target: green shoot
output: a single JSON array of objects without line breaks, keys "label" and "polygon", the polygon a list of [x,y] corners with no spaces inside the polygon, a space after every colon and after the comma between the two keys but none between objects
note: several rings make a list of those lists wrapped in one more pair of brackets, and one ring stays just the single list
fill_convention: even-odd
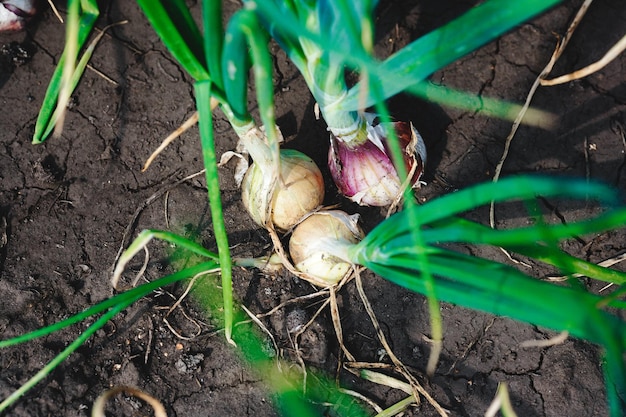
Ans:
[{"label": "green shoot", "polygon": [[220,272],[218,266],[215,262],[205,262],[152,282],[145,284],[106,300],[76,315],[47,327],[22,336],[0,342],[0,348],[21,343],[56,332],[61,329],[84,320],[89,317],[103,312],[103,314],[76,339],[31,378],[8,397],[0,403],[0,412],[5,410],[18,399],[39,382],[44,379],[47,375],[82,345],[90,337],[110,320],[122,311],[132,304],[158,288],[201,274]]},{"label": "green shoot", "polygon": [[214,231],[218,249],[222,280],[222,287],[224,307],[225,334],[226,338],[230,343],[234,343],[232,339],[233,312],[232,277],[232,263],[223,214],[220,193],[221,193],[218,174],[212,120],[212,115],[210,107],[211,81],[204,81],[195,83],[196,103],[198,107],[200,134],[203,158],[206,171],[206,178]]},{"label": "green shoot", "polygon": [[[367,2],[360,8],[344,1],[321,1],[312,6],[306,2],[258,1],[246,0],[247,7],[259,14],[262,22],[270,33],[286,51],[309,85],[311,92],[318,102],[329,126],[341,128],[355,122],[359,115],[352,112],[366,108],[403,91],[407,91],[444,104],[455,106],[458,98],[462,98],[459,104],[464,108],[477,106],[472,97],[461,92],[451,92],[423,83],[427,76],[500,35],[533,16],[557,4],[560,0],[522,0],[512,4],[505,0],[489,0],[473,8],[464,15],[418,39],[382,62],[374,58],[362,43],[360,36],[355,40],[356,27],[368,28],[372,9],[376,2]],[[364,81],[348,89],[342,75],[346,66],[376,79],[379,84],[379,93],[374,94],[369,88],[370,84]],[[486,108],[489,114],[508,117],[517,114],[516,106],[501,102],[495,102]],[[325,112],[325,105],[333,105]]]},{"label": "green shoot", "polygon": [[[233,319],[232,274],[232,264],[222,209],[213,132],[211,100],[215,98],[237,132],[244,132],[250,128],[251,119],[245,105],[245,96],[239,95],[234,103],[229,102],[222,84],[223,80],[219,72],[222,67],[222,52],[214,47],[221,44],[222,35],[221,30],[221,16],[213,15],[222,9],[215,0],[203,3],[203,15],[205,34],[201,34],[183,0],[153,1],[137,0],[154,29],[174,56],[196,81],[195,88],[197,96],[196,103],[198,109],[201,141],[213,225],[219,254],[220,266],[222,270],[222,290],[224,299],[226,338],[231,342]],[[238,80],[245,80],[246,74],[241,70],[237,75]],[[209,53],[204,48],[212,48]]]},{"label": "green shoot", "polygon": [[[236,319],[240,324],[236,329],[234,336],[241,350],[242,358],[250,363],[267,382],[273,394],[275,403],[285,416],[317,416],[322,412],[319,407],[312,405],[312,401],[317,403],[331,401],[343,415],[362,416],[366,415],[361,407],[353,403],[348,396],[333,388],[333,384],[322,375],[317,375],[311,382],[307,393],[302,392],[297,381],[280,371],[280,366],[263,353],[262,341],[252,325],[248,324],[245,316],[241,310],[236,310]],[[6,347],[51,334],[71,324],[75,324],[99,313],[104,313],[75,340],[38,372],[8,397],[0,403],[0,412],[5,411],[36,384],[42,380],[98,330],[102,328],[108,321],[135,302],[159,288],[194,277],[202,275],[213,275],[220,272],[216,262],[204,262],[151,282],[139,286],[108,299],[68,319],[25,335],[0,342],[0,347]],[[221,320],[221,302],[214,297],[215,286],[204,282],[201,288],[210,294],[210,298],[200,298],[208,314]],[[172,234],[165,234],[164,236],[168,241]],[[173,239],[180,245],[180,239]]]},{"label": "green shoot", "polygon": [[[566,331],[574,336],[601,345],[604,349],[605,371],[611,416],[620,416],[624,403],[620,393],[626,392],[626,369],[621,355],[626,348],[626,323],[603,308],[609,305],[621,308],[626,307],[612,296],[604,297],[587,292],[581,285],[562,286],[533,278],[509,266],[489,260],[463,254],[446,248],[445,242],[457,242],[500,246],[544,261],[563,269],[564,274],[578,274],[620,284],[626,282],[626,273],[606,269],[575,258],[559,250],[556,244],[566,238],[623,227],[626,222],[626,208],[617,206],[618,197],[616,192],[605,186],[592,182],[542,177],[510,177],[495,183],[481,184],[440,198],[396,214],[380,224],[355,246],[352,255],[355,263],[365,266],[391,282],[427,296],[434,292],[436,299],[559,331]],[[593,199],[605,205],[605,211],[594,218],[567,224],[548,224],[540,219],[530,226],[511,230],[495,230],[455,216],[492,201],[525,200],[531,201],[538,195],[548,198]],[[410,217],[423,228],[417,242]],[[434,278],[431,285],[428,278],[431,274]]]},{"label": "green shoot", "polygon": [[[443,328],[440,305],[435,289],[435,283],[429,267],[429,262],[426,255],[425,246],[419,217],[416,212],[418,209],[412,194],[414,189],[409,185],[404,190],[404,198],[409,220],[408,224],[410,232],[410,238],[413,245],[418,248],[416,261],[422,266],[422,272],[425,285],[425,294],[427,297],[431,328],[432,349],[429,356],[429,360],[427,366],[427,374],[431,376],[434,375],[441,350],[443,346]],[[409,175],[403,162],[403,157],[399,142],[394,129],[389,129],[388,133],[391,140],[389,142],[394,164],[397,168],[399,178],[405,183],[410,184]],[[377,112],[381,115],[381,119],[385,122],[390,122],[391,118],[382,100],[380,100],[376,106]],[[378,93],[378,86],[371,82],[370,89],[374,94]]]},{"label": "green shoot", "polygon": [[[46,92],[42,106],[36,123],[33,143],[37,144],[43,142],[58,124],[60,130],[63,123],[64,112],[72,92],[75,88],[95,48],[95,42],[89,47],[77,65],[75,65],[78,54],[92,29],[99,14],[99,10],[95,0],[69,0],[68,5],[67,34],[68,38],[66,46]],[[56,134],[61,134],[59,129]]]}]

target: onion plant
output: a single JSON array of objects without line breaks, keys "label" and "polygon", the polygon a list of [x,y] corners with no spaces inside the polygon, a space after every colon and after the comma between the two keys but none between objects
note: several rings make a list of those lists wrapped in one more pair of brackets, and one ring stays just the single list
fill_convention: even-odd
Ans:
[{"label": "onion plant", "polygon": [[[531,176],[519,176],[482,184],[433,200],[411,211],[401,211],[379,224],[360,241],[352,239],[352,224],[346,228],[348,236],[330,236],[316,247],[338,259],[339,268],[345,264],[365,266],[389,281],[421,294],[428,293],[423,272],[426,265],[435,278],[435,294],[440,300],[560,331],[599,345],[603,348],[603,366],[611,415],[618,416],[622,413],[626,388],[626,371],[622,355],[626,347],[626,323],[611,311],[626,309],[626,303],[621,299],[626,273],[605,268],[574,257],[559,249],[558,244],[566,239],[621,227],[626,223],[626,207],[620,205],[619,195],[610,188],[594,182]],[[121,257],[114,273],[116,279],[122,274],[127,263],[154,238],[164,240],[205,260],[169,276],[122,293],[62,322],[20,337],[0,342],[0,348],[31,340],[51,333],[102,312],[100,319],[45,368],[0,405],[0,410],[4,409],[49,372],[108,320],[120,311],[157,288],[202,274],[219,275],[219,256],[194,242],[168,232],[146,230],[140,234]],[[563,286],[531,277],[508,265],[458,252],[446,245],[452,242],[502,247],[557,267],[570,278]],[[500,202],[521,200],[530,208],[533,221],[530,226],[512,229],[495,230],[460,216],[466,212],[493,201]],[[598,216],[572,223],[550,224],[539,215],[534,203],[537,196],[554,199],[596,200],[603,208]],[[577,274],[616,284],[618,289],[604,296],[591,293],[575,278]],[[200,286],[200,300],[204,307],[215,313],[217,302],[214,286]],[[415,245],[411,227],[412,219],[420,223],[423,245]],[[247,358],[259,366],[268,366],[253,358],[261,351],[241,344]],[[262,264],[262,259],[234,259],[235,264],[247,267]],[[427,265],[416,262],[423,253],[428,261]],[[332,216],[333,220],[341,220],[342,216]],[[325,227],[323,222],[312,230]]]},{"label": "onion plant", "polygon": [[[409,91],[436,101],[448,101],[451,95],[444,89],[426,85],[425,78],[434,72],[503,33],[528,18],[556,4],[558,0],[531,0],[512,3],[505,0],[489,0],[470,10],[466,14],[422,37],[380,62],[373,56],[374,12],[378,0],[357,1],[327,0],[312,1],[298,0],[271,0],[267,1],[243,0],[247,7],[259,15],[263,24],[299,69],[317,103],[330,132],[329,164],[333,178],[340,191],[360,205],[387,206],[393,203],[400,193],[405,176],[399,176],[393,168],[406,162],[407,170],[414,170],[410,182],[417,186],[426,157],[423,140],[409,121],[402,121],[374,124],[377,115],[364,112],[367,107],[377,104],[398,93]],[[490,101],[485,107],[488,113],[504,117],[513,107],[502,103],[498,112]],[[350,87],[345,75],[348,69],[358,72],[361,81]],[[401,147],[392,158],[392,148],[400,146],[387,143],[392,135],[399,136]],[[461,100],[457,91],[455,106],[463,106],[467,101]]]},{"label": "onion plant", "polygon": [[[409,92],[443,103],[478,108],[477,102],[464,93],[428,84],[425,79],[431,73],[558,2],[554,0],[487,0],[453,21],[420,38],[384,61],[373,57],[373,17],[377,1],[320,0],[315,2],[302,0],[244,1],[245,7],[233,15],[224,29],[220,0],[202,1],[202,33],[183,0],[136,0],[170,52],[195,80],[196,103],[199,113],[200,135],[218,254],[214,254],[196,244],[166,232],[144,231],[123,255],[114,273],[117,278],[123,271],[125,264],[155,236],[208,259],[204,262],[149,284],[123,293],[50,329],[1,343],[0,347],[32,339],[98,313],[104,313],[98,325],[157,287],[210,271],[221,276],[226,339],[231,339],[233,319],[239,310],[234,306],[230,281],[232,263],[248,266],[255,263],[231,258],[222,212],[212,124],[212,111],[219,106],[253,159],[269,168],[267,191],[258,217],[264,226],[272,227],[264,214],[271,214],[275,188],[281,185],[279,135],[275,126],[270,56],[266,45],[272,36],[300,70],[327,123],[335,145],[355,150],[371,142],[393,162],[399,183],[420,178],[409,173],[425,162],[425,154],[419,145],[419,134],[408,123],[412,149],[393,140],[403,132],[389,118],[383,101],[400,92]],[[329,243],[334,257],[347,266],[363,265],[390,281],[436,300],[441,300],[561,331],[603,346],[609,404],[612,416],[621,415],[626,391],[626,372],[622,356],[626,342],[624,322],[606,308],[624,308],[621,287],[606,297],[590,293],[573,277],[564,286],[541,281],[506,265],[494,261],[465,255],[449,248],[446,243],[455,242],[502,247],[558,267],[566,274],[579,274],[620,285],[626,282],[626,275],[580,260],[559,250],[558,243],[571,237],[621,227],[626,220],[626,209],[618,206],[615,192],[597,183],[540,177],[514,177],[495,183],[480,185],[416,206],[409,197],[407,209],[390,217],[363,237],[351,226],[352,237]],[[492,201],[523,200],[533,209],[537,194],[547,198],[595,199],[606,208],[598,217],[574,223],[551,225],[536,215],[532,226],[509,230],[495,230],[462,218],[460,214]],[[247,108],[248,70],[253,69],[263,131],[255,122]],[[517,108],[502,102],[481,99],[483,112],[505,118]],[[88,24],[97,16],[95,0],[80,1]],[[374,105],[383,122],[378,130],[364,109]],[[345,77],[346,70],[355,70],[361,80],[351,87]],[[49,109],[57,94],[47,96],[42,111]],[[90,335],[86,333],[66,350],[67,354]],[[80,30],[76,46],[82,44],[89,29]],[[37,134],[35,141],[45,140],[45,134]],[[62,77],[55,73],[51,87]],[[70,0],[70,7],[77,7],[78,0]]]},{"label": "onion plant", "polygon": [[[335,137],[361,142],[367,137],[385,155],[389,149],[397,162],[403,160],[402,152],[394,141],[382,145],[382,134],[360,110],[404,90],[423,95],[433,100],[466,107],[503,117],[515,110],[514,106],[486,99],[471,100],[469,95],[425,85],[424,79],[431,73],[534,15],[557,3],[557,1],[524,0],[511,5],[501,0],[489,0],[459,18],[419,39],[381,63],[372,56],[373,14],[377,1],[351,2],[344,0],[311,2],[301,1],[246,1],[246,7],[232,17],[226,29],[222,25],[221,0],[202,1],[202,34],[183,0],[137,1],[168,49],[181,65],[196,81],[196,96],[208,190],[217,242],[221,258],[227,338],[230,333],[232,304],[229,253],[222,213],[212,129],[212,110],[218,104],[254,160],[268,168],[263,190],[271,194],[278,178],[280,159],[277,134],[274,124],[273,92],[271,78],[272,67],[267,49],[267,34],[260,26],[261,21],[301,71]],[[65,101],[78,82],[92,49],[88,49],[74,70],[72,66],[98,15],[98,8],[95,0],[72,0],[68,2],[70,15],[67,46],[47,91],[33,139],[36,144],[45,140],[57,122]],[[247,74],[250,67],[254,69],[261,118],[266,134],[260,133],[247,108]],[[348,90],[344,74],[346,68],[358,69],[362,76],[362,82]],[[271,199],[262,195],[266,202],[253,210],[253,218],[268,219],[261,213],[272,208]],[[418,140],[411,155],[416,165],[425,162],[425,153]],[[383,175],[390,174],[395,182],[407,176],[389,172],[390,163]],[[63,72],[66,78],[64,94],[59,94]],[[352,197],[364,195],[357,191]],[[393,128],[389,136],[397,135]]]},{"label": "onion plant", "polygon": [[[347,266],[364,266],[386,279],[417,293],[430,294],[424,272],[434,275],[434,295],[440,300],[559,331],[565,331],[573,336],[600,345],[603,349],[603,367],[611,416],[622,415],[626,390],[626,369],[623,358],[626,347],[626,324],[615,311],[626,309],[626,302],[621,299],[625,291],[626,273],[605,268],[575,257],[561,250],[558,245],[565,240],[621,227],[626,223],[626,211],[616,191],[602,184],[581,180],[528,176],[519,176],[479,185],[438,198],[416,208],[399,212],[384,221],[363,237],[353,218],[338,212],[321,212],[313,214],[293,231],[300,246],[304,246],[308,236],[313,243],[304,249],[295,247],[293,256],[302,256],[301,262],[318,278],[314,283],[320,286],[332,285],[343,274],[331,275]],[[558,268],[569,278],[563,285],[532,277],[506,264],[461,253],[451,248],[450,243],[485,245],[503,248]],[[497,230],[463,218],[462,214],[493,202],[523,201],[530,210],[531,226],[510,229]],[[593,199],[601,206],[601,214],[576,222],[550,224],[541,215],[535,199],[539,196],[551,199],[581,200],[589,204]],[[182,242],[180,237],[146,230],[128,249],[116,269],[116,275],[121,274],[126,263],[155,236],[176,243],[198,255],[206,256],[206,250],[191,242]],[[576,277],[581,275],[616,285],[616,290],[605,296],[590,293]],[[415,245],[413,225],[416,221],[420,226],[422,245]],[[244,267],[252,265],[249,260],[235,260]],[[418,261],[423,254],[428,264]]]}]

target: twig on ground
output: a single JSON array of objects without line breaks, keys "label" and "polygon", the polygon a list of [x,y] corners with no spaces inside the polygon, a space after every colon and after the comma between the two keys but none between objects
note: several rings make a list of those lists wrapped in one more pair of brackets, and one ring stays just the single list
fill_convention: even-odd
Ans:
[{"label": "twig on ground", "polygon": [[119,86],[119,83],[108,76],[101,71],[94,67],[90,64],[87,64],[86,67],[95,73],[106,81],[115,86]]},{"label": "twig on ground", "polygon": [[294,298],[285,301],[276,306],[267,312],[263,313],[256,314],[256,317],[260,318],[268,316],[273,314],[277,311],[291,304],[305,300],[320,297],[324,295],[328,295],[330,290],[324,289],[326,290],[321,290],[317,292]]},{"label": "twig on ground", "polygon": [[365,402],[368,404],[379,414],[383,412],[383,409],[372,400],[362,394],[352,390],[350,390],[343,388],[339,388],[339,391],[348,395],[352,396]]},{"label": "twig on ground", "polygon": [[[606,267],[607,268],[612,266],[625,260],[626,260],[626,252],[621,253],[615,256],[604,260],[604,261],[597,263],[598,266]],[[576,274],[566,275],[550,276],[546,277],[551,281],[558,282],[564,281],[570,278],[579,278],[585,275],[578,273],[574,273]],[[601,289],[600,292],[602,292],[614,284],[611,283]]]},{"label": "twig on ground", "polygon": [[54,15],[55,15],[60,22],[60,23],[64,23],[64,21],[58,10],[54,4],[52,0],[48,0],[48,2]]},{"label": "twig on ground", "polygon": [[611,62],[626,49],[626,34],[599,60],[594,63],[574,72],[548,80],[545,79],[541,80],[541,86],[551,86],[564,83],[585,77],[604,68],[608,64]]},{"label": "twig on ground", "polygon": [[[508,155],[512,141],[520,125],[522,120],[528,109],[536,91],[540,85],[542,80],[551,72],[556,62],[562,54],[570,40],[575,30],[579,24],[593,0],[586,0],[581,6],[575,17],[571,23],[563,39],[557,45],[548,63],[534,81],[530,89],[523,107],[514,121],[510,132],[505,141],[504,149],[501,157],[495,169],[493,183],[498,181],[504,164]],[[489,215],[491,228],[495,228],[495,206],[493,201],[490,205],[490,211]]]},{"label": "twig on ground", "polygon": [[391,360],[396,367],[396,371],[403,375],[409,382],[413,390],[412,391],[416,403],[420,404],[420,394],[429,402],[442,417],[447,417],[447,413],[437,402],[421,385],[414,376],[410,373],[406,367],[395,355],[386,339],[371,305],[364,291],[361,278],[358,269],[355,275],[355,279],[357,290],[378,336],[379,340],[385,349]]},{"label": "twig on ground", "polygon": [[[279,349],[275,339],[271,332],[269,330],[262,322],[258,317],[258,316],[251,312],[246,306],[242,304],[241,307],[254,323],[258,325],[261,330],[268,335],[272,343],[276,353],[276,357],[278,358],[280,350]],[[277,360],[277,364],[279,371],[281,368],[280,361]]]},{"label": "twig on ground", "polygon": [[569,336],[569,332],[564,331],[551,338],[544,340],[529,340],[521,342],[519,346],[523,348],[537,347],[541,348],[548,347],[564,343]]},{"label": "twig on ground", "polygon": [[151,406],[154,412],[155,417],[168,417],[165,409],[161,402],[154,397],[136,388],[125,386],[118,386],[106,391],[99,396],[93,404],[92,417],[105,417],[105,407],[108,400],[115,395],[123,392],[131,396],[141,399]]},{"label": "twig on ground", "polygon": [[[198,121],[199,113],[196,111],[180,126],[173,132],[165,138],[159,146],[149,157],[146,161],[141,171],[144,172],[147,170],[155,158],[170,144],[183,133],[190,128],[195,125]],[[216,100],[212,99],[211,106],[212,111],[218,104]]]},{"label": "twig on ground", "polygon": [[341,350],[345,355],[348,360],[352,362],[356,360],[354,356],[349,351],[343,342],[343,333],[339,313],[335,290],[331,286],[330,291],[330,305],[332,321],[335,329],[336,336],[338,340]]},{"label": "twig on ground", "polygon": [[182,301],[188,294],[197,280],[208,272],[203,272],[196,275],[191,279],[183,293],[169,309],[166,314],[163,320],[166,325],[174,335],[180,339],[185,340],[191,340],[201,334],[202,328],[197,321],[187,315],[185,311],[181,309],[183,316],[186,318],[196,326],[198,330],[197,333],[189,337],[181,334],[172,327],[167,319],[168,316],[179,306]]}]

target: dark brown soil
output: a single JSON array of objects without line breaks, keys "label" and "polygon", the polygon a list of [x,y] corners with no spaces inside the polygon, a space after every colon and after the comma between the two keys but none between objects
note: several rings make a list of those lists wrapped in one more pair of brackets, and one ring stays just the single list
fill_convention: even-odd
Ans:
[{"label": "dark brown soil", "polygon": [[[128,18],[129,24],[112,29],[99,45],[90,64],[116,83],[88,70],[75,93],[62,136],[35,147],[30,143],[38,110],[63,45],[64,28],[48,9],[22,33],[0,35],[3,53],[0,57],[0,234],[6,241],[0,240],[0,338],[5,339],[63,319],[114,294],[109,284],[111,267],[136,210],[142,209],[131,235],[147,227],[188,234],[199,233],[204,244],[214,249],[203,176],[176,184],[179,180],[202,169],[197,127],[190,130],[166,150],[145,174],[139,170],[150,153],[195,110],[192,82],[164,48],[133,1],[103,2],[99,27]],[[168,319],[180,338],[162,320],[184,288],[173,287],[145,298],[113,320],[6,413],[12,416],[87,416],[96,396],[113,385],[133,385],[150,393],[165,403],[169,416],[276,416],[262,380],[241,364],[216,327],[187,300]],[[573,338],[550,348],[521,348],[520,342],[554,336],[552,332],[446,304],[442,306],[445,330],[444,350],[435,376],[429,380],[423,375],[428,355],[429,322],[424,297],[406,291],[370,274],[365,276],[366,291],[398,357],[414,370],[429,392],[454,416],[480,416],[486,411],[500,382],[507,382],[515,410],[521,416],[601,416],[608,415],[598,347]],[[502,174],[534,172],[599,179],[624,190],[626,104],[625,55],[586,79],[538,91],[532,105],[560,115],[558,126],[549,129],[522,127],[515,137]],[[427,141],[429,159],[421,198],[425,200],[492,178],[512,123],[401,96],[390,102],[395,115],[413,121]],[[550,58],[559,34],[563,34],[581,1],[573,1],[556,8],[431,76],[433,81],[478,94],[522,103],[534,79]],[[275,48],[275,80],[278,121],[291,146],[306,151],[323,164],[327,145],[325,126],[314,117],[311,97],[293,65]],[[379,9],[379,52],[383,57],[470,8],[474,1],[391,1]],[[582,67],[600,58],[626,31],[626,11],[621,0],[594,2],[556,68],[558,75]],[[87,327],[81,324],[47,337],[0,351],[0,398],[6,398]],[[267,277],[256,271],[236,270],[234,279],[238,299],[254,312],[266,311],[287,299],[315,291],[310,285],[286,275]],[[223,198],[233,253],[239,256],[263,256],[271,250],[269,238],[245,215],[230,165],[221,170]],[[386,361],[353,284],[340,291],[339,300],[346,344],[360,361]],[[333,374],[339,350],[327,313],[304,336],[301,349],[307,362]],[[623,230],[569,242],[568,251],[596,263],[624,251]],[[287,329],[315,311],[316,303],[300,303],[265,320],[285,357],[293,357]],[[386,407],[403,398],[403,394],[342,374],[342,383]],[[153,280],[172,270],[164,244],[154,243],[146,278]],[[556,202],[544,201],[553,216],[572,222],[589,214],[586,207],[559,206]],[[216,114],[218,153],[235,148],[235,138],[223,116]],[[114,403],[120,415],[149,415],[148,407],[120,395]],[[498,228],[522,223],[527,218],[523,211],[497,210]],[[465,252],[509,262],[499,251],[466,247]],[[435,416],[435,410],[424,401],[406,415]],[[360,209],[368,228],[381,218],[379,211]],[[552,271],[534,263],[524,271],[541,278]],[[340,200],[329,184],[328,202]],[[486,224],[486,210],[472,214]],[[199,329],[183,312],[198,321]]]}]

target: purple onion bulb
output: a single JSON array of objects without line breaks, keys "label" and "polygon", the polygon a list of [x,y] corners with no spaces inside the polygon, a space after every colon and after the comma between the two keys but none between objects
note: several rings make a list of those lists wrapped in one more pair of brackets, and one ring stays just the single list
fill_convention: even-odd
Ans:
[{"label": "purple onion bulb", "polygon": [[36,0],[0,0],[0,32],[7,31],[17,31],[23,29],[27,21],[35,15],[37,10],[36,7]]},{"label": "purple onion bulb", "polygon": [[406,171],[410,173],[415,168],[411,178],[411,187],[418,187],[426,159],[426,152],[423,140],[411,123],[403,122],[394,122],[375,126],[367,125],[368,140],[363,143],[355,145],[344,142],[331,133],[328,162],[331,174],[336,185],[341,193],[356,203],[366,206],[388,206],[394,202],[402,192],[402,183],[394,166],[385,131],[386,126],[394,128],[403,154]]}]

